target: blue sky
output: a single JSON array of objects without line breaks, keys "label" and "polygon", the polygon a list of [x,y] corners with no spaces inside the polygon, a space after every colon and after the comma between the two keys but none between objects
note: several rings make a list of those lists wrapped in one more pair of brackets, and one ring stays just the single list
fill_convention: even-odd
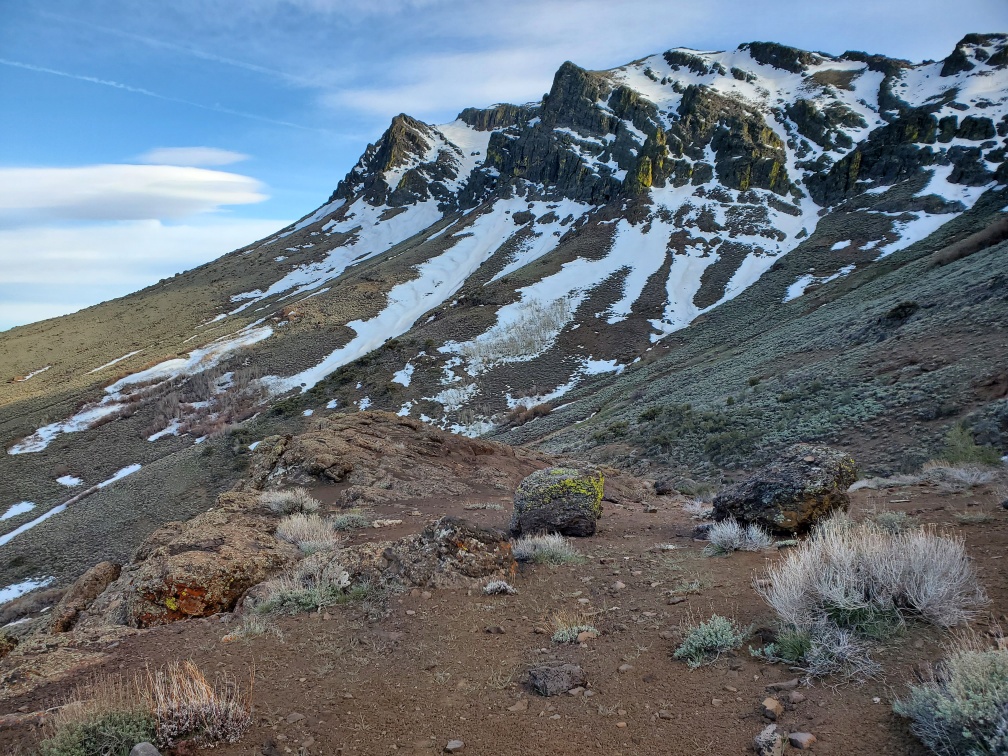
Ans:
[{"label": "blue sky", "polygon": [[243,0],[175,0],[165,3],[116,0],[0,0],[0,287],[0,329],[68,312],[142,287],[262,237],[319,206],[395,114],[404,112],[434,123],[450,121],[462,107],[538,99],[548,89],[555,69],[566,59],[589,68],[609,68],[674,46],[729,50],[744,41],[769,40],[836,54],[854,48],[915,60],[944,57],[967,31],[1008,31],[1008,4],[1004,0],[812,2],[589,0]]}]

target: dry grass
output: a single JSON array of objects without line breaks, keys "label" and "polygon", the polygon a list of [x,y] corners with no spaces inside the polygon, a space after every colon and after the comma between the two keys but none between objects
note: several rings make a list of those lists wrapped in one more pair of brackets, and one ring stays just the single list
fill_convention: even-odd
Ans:
[{"label": "dry grass", "polygon": [[126,755],[136,742],[155,739],[157,724],[149,706],[137,684],[131,684],[119,675],[100,675],[76,686],[45,725],[46,736],[39,748],[40,756],[75,756],[92,753],[113,756]]},{"label": "dry grass", "polygon": [[953,513],[954,519],[961,524],[968,525],[987,524],[993,521],[994,517],[993,513],[985,509],[979,507],[972,510],[965,510]]},{"label": "dry grass", "polygon": [[694,498],[682,503],[682,510],[693,519],[709,519],[713,510],[709,503],[699,498]]},{"label": "dry grass", "polygon": [[339,546],[340,539],[332,524],[316,514],[292,514],[283,518],[278,525],[276,532],[276,538],[296,545],[304,552],[309,554],[321,551],[333,551]]},{"label": "dry grass", "polygon": [[597,636],[599,632],[597,628],[590,623],[587,615],[582,612],[574,612],[566,610],[561,610],[553,614],[551,622],[554,631],[552,637],[554,643],[564,644],[577,642],[578,636],[584,632],[593,633]]},{"label": "dry grass", "polygon": [[584,560],[583,556],[572,544],[567,538],[556,534],[523,537],[512,542],[512,553],[515,559],[520,562],[533,562],[539,564],[552,564],[556,565],[580,562]]},{"label": "dry grass", "polygon": [[293,489],[269,491],[264,491],[260,496],[260,502],[268,509],[276,514],[285,515],[300,513],[305,514],[317,513],[322,504],[311,495],[307,488],[297,487]]},{"label": "dry grass", "polygon": [[142,681],[144,698],[148,702],[157,722],[157,737],[160,744],[171,746],[182,739],[194,739],[198,743],[209,745],[216,742],[235,743],[251,723],[251,703],[253,672],[247,689],[243,689],[233,678],[221,675],[212,685],[192,661],[174,662],[159,670],[148,670]]},{"label": "dry grass", "polygon": [[992,482],[996,478],[995,474],[991,469],[969,464],[955,464],[937,460],[925,463],[921,475],[938,484],[940,490],[951,493],[960,493]]},{"label": "dry grass", "polygon": [[125,756],[139,742],[152,742],[163,748],[169,748],[184,739],[206,747],[220,742],[235,743],[251,723],[251,680],[247,689],[241,687],[233,678],[221,676],[212,684],[191,660],[155,670],[150,669],[130,681],[120,675],[101,675],[75,687],[46,724],[46,738],[40,745],[41,756]]}]

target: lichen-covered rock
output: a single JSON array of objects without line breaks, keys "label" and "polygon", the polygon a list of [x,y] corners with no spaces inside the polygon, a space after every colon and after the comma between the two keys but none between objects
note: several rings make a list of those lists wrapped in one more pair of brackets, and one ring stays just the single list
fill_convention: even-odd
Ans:
[{"label": "lichen-covered rock", "polygon": [[429,524],[422,532],[391,542],[375,542],[362,544],[342,550],[338,558],[354,582],[400,582],[408,585],[442,587],[468,580],[484,580],[489,577],[511,578],[516,568],[507,534],[501,530],[479,526],[460,518],[447,516]]},{"label": "lichen-covered rock", "polygon": [[789,448],[774,462],[758,471],[746,480],[723,490],[714,500],[713,520],[718,521],[732,517],[745,524],[756,523],[776,533],[791,533],[805,531],[835,510],[846,510],[850,504],[847,490],[855,481],[857,473],[856,463],[847,453],[832,448],[807,444],[798,444]]},{"label": "lichen-covered rock", "polygon": [[556,533],[580,537],[593,535],[596,529],[596,522],[601,515],[604,478],[600,471],[565,467],[553,467],[535,471],[519,484],[514,496],[514,506],[510,529],[514,536],[545,533]]},{"label": "lichen-covered rock", "polygon": [[63,596],[51,612],[50,628],[53,633],[65,632],[73,628],[80,613],[88,608],[97,597],[113,582],[121,575],[121,566],[108,561],[103,561],[91,568],[80,577]]},{"label": "lichen-covered rock", "polygon": [[529,684],[533,691],[542,696],[552,696],[559,695],[579,686],[587,685],[587,678],[582,668],[578,665],[570,663],[537,665],[529,670]]},{"label": "lichen-covered rock", "polygon": [[276,519],[258,512],[257,494],[228,492],[218,499],[218,506],[184,523],[169,523],[155,531],[135,552],[132,563],[124,567],[122,573],[94,603],[87,613],[96,624],[119,623],[135,627],[147,627],[231,610],[244,592],[279,571],[301,555],[296,546],[277,540],[273,535]]}]

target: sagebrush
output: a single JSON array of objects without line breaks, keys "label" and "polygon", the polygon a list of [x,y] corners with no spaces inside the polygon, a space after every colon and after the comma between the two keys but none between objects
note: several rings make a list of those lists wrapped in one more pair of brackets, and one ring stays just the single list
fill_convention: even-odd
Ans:
[{"label": "sagebrush", "polygon": [[911,720],[911,730],[931,751],[942,756],[976,755],[982,756],[1008,753],[1008,650],[988,648],[975,635],[962,635],[947,648],[945,657],[931,669],[920,685],[911,685],[909,695],[893,704],[895,712]]},{"label": "sagebrush", "polygon": [[673,657],[684,660],[691,669],[713,662],[723,654],[741,647],[750,633],[749,629],[741,627],[735,620],[714,614],[707,621],[685,628],[683,642],[673,653]]}]

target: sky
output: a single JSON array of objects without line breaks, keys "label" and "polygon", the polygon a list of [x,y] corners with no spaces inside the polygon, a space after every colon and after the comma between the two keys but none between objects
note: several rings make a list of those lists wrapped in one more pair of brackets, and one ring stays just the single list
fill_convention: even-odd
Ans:
[{"label": "sky", "polygon": [[0,330],[69,312],[134,291],[264,237],[322,205],[365,149],[400,111],[432,123],[448,123],[463,107],[538,100],[549,88],[555,71],[566,59],[590,69],[607,69],[673,47],[720,50],[763,39],[838,55],[853,48],[917,61],[944,58],[967,32],[1008,31],[1008,4],[1001,0],[886,0],[746,2],[739,0],[247,0],[175,0],[155,3],[138,0],[0,0]]}]

